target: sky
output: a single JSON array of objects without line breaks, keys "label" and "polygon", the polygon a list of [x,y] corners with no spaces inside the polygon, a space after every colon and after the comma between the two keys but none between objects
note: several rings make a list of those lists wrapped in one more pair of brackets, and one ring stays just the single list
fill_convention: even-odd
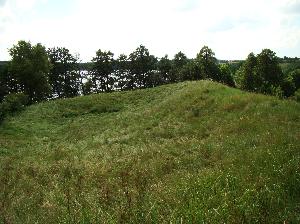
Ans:
[{"label": "sky", "polygon": [[47,47],[66,47],[74,54],[79,54],[82,61],[89,61],[95,56],[95,52],[99,49],[112,51],[116,57],[122,53],[128,54],[135,50],[141,43],[149,49],[150,53],[162,58],[167,53],[171,59],[180,50],[193,59],[205,44],[212,49],[218,59],[245,59],[250,52],[259,53],[263,48],[268,48],[276,52],[277,56],[300,57],[300,0],[0,0],[0,60],[10,60],[8,49],[21,40],[29,41],[33,44],[41,43]]}]

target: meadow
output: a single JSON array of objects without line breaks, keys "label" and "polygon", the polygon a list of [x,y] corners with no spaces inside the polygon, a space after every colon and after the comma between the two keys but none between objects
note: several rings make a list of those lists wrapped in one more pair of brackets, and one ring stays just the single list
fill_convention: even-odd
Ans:
[{"label": "meadow", "polygon": [[285,223],[300,223],[300,104],[294,101],[282,100],[274,97],[246,92],[209,81],[190,81],[147,89],[99,94],[50,101],[29,106],[24,111],[6,118],[0,128],[0,223]]}]

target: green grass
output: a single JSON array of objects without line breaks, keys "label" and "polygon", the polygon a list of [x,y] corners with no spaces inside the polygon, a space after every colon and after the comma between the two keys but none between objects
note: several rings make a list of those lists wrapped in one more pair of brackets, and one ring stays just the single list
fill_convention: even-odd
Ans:
[{"label": "green grass", "polygon": [[94,95],[47,102],[31,106],[16,116],[7,118],[0,128],[0,223],[254,223],[300,223],[300,104],[292,101],[284,101],[272,97],[248,93],[208,81],[199,81],[168,85],[150,89]]}]

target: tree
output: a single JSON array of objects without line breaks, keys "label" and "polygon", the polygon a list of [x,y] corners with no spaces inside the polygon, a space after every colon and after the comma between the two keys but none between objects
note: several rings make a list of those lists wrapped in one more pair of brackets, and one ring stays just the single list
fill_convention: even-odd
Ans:
[{"label": "tree", "polygon": [[282,85],[284,81],[283,73],[279,65],[278,58],[276,57],[276,53],[272,51],[269,49],[263,49],[261,53],[257,55],[257,61],[256,70],[255,68],[256,75],[259,79],[260,82],[257,87],[258,88],[260,92],[265,93],[272,94],[272,89],[275,88],[280,88]]},{"label": "tree", "polygon": [[93,66],[92,71],[93,79],[92,79],[97,92],[108,92],[112,90],[114,83],[114,78],[113,74],[114,70],[114,61],[113,57],[114,55],[112,52],[108,51],[102,51],[99,49],[96,53],[96,57],[92,58]]},{"label": "tree", "polygon": [[172,78],[172,62],[168,57],[168,55],[163,56],[158,62],[157,67],[159,75],[161,79],[161,84],[170,83],[173,81]]},{"label": "tree", "polygon": [[188,60],[188,61],[181,69],[178,74],[179,74],[179,78],[181,81],[190,80],[196,80],[200,78],[199,73],[199,69],[198,64],[194,61],[196,60]]},{"label": "tree", "polygon": [[2,63],[0,67],[0,102],[2,101],[5,96],[11,93],[16,93],[22,91],[15,76],[9,71],[9,66],[10,62],[4,62],[6,63]]},{"label": "tree", "polygon": [[284,79],[284,81],[282,87],[283,92],[286,97],[289,97],[295,94],[295,93],[300,87],[300,69],[296,69],[288,74]]},{"label": "tree", "polygon": [[256,56],[252,53],[249,54],[246,60],[238,71],[237,74],[237,81],[240,88],[250,91],[252,91],[274,95],[283,95],[283,88],[288,88],[289,84],[285,81],[282,70],[279,66],[278,60],[275,53],[269,49],[264,49],[261,53]]},{"label": "tree", "polygon": [[88,78],[85,83],[83,83],[82,87],[82,91],[84,95],[88,95],[92,93],[93,88],[93,84],[92,80]]},{"label": "tree", "polygon": [[116,61],[116,69],[115,73],[116,77],[116,88],[120,90],[124,90],[129,89],[133,86],[133,81],[130,76],[129,69],[129,65],[128,58],[125,54],[121,54]]},{"label": "tree", "polygon": [[257,59],[255,55],[252,53],[250,53],[247,58],[246,60],[238,70],[236,74],[236,81],[238,84],[238,86],[242,89],[250,91],[257,91],[257,89],[261,82],[262,82],[255,72],[256,67],[257,63]]},{"label": "tree", "polygon": [[39,43],[33,46],[32,46],[30,42],[23,41],[19,41],[18,44],[13,46],[9,51],[10,55],[12,59],[9,66],[9,70],[12,74],[18,84],[19,90],[29,96],[29,100],[31,103],[43,100],[47,98],[51,92],[51,87],[48,81],[48,76],[50,69],[50,64],[47,53],[44,46]]},{"label": "tree", "polygon": [[293,82],[295,86],[295,90],[298,90],[300,87],[300,69],[295,69],[297,70],[292,71],[289,76],[291,77],[292,81]]},{"label": "tree", "polygon": [[197,55],[196,60],[196,61],[198,64],[200,71],[198,79],[204,78],[211,79],[216,81],[220,81],[219,70],[217,64],[217,59],[215,58],[215,54],[211,49],[206,46],[204,46]]},{"label": "tree", "polygon": [[229,86],[234,87],[235,85],[231,70],[229,65],[227,64],[220,64],[219,66],[220,78],[220,82],[221,82]]},{"label": "tree", "polygon": [[136,49],[136,50],[129,55],[129,67],[131,78],[132,87],[131,85],[130,87],[131,89],[137,87],[137,88],[141,88],[152,87],[153,85],[152,81],[153,72],[155,72],[157,60],[153,55],[150,55],[149,51],[145,46],[141,45]]},{"label": "tree", "polygon": [[294,95],[295,91],[296,91],[296,87],[292,77],[290,76],[286,76],[282,84],[281,88],[283,92],[283,95],[286,97],[290,97],[290,96]]},{"label": "tree", "polygon": [[8,85],[9,81],[8,72],[8,68],[7,64],[4,64],[0,66],[0,101],[1,103],[5,95],[7,95],[9,93],[9,89]]},{"label": "tree", "polygon": [[178,53],[174,55],[174,59],[171,61],[173,62],[171,75],[170,78],[171,82],[175,82],[182,81],[184,76],[184,74],[182,74],[184,67],[185,66],[186,66],[189,61],[187,57],[183,52],[179,51]]},{"label": "tree", "polygon": [[48,54],[52,65],[49,76],[49,80],[51,87],[52,85],[53,94],[58,96],[59,98],[66,97],[73,97],[79,95],[80,88],[81,84],[80,79],[80,75],[78,67],[78,59],[70,53],[68,49],[61,47],[56,48],[52,48],[48,49]]}]

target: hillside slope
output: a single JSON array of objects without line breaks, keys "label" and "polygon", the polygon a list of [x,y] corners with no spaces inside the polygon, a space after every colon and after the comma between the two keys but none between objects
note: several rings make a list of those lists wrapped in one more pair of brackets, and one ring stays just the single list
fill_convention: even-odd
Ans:
[{"label": "hillside slope", "polygon": [[95,95],[52,101],[30,106],[17,116],[8,118],[0,128],[0,223],[112,223],[119,222],[148,223],[281,223],[300,223],[300,105],[295,102],[282,101],[272,97],[248,93],[208,81],[197,81],[163,86],[151,89]]}]

